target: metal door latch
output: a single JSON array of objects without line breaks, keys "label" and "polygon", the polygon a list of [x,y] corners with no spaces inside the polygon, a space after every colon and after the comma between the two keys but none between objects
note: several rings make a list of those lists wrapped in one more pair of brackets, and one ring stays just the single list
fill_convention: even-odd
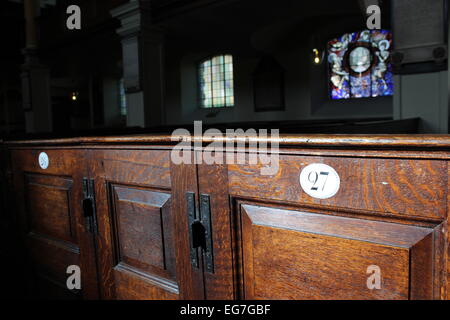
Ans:
[{"label": "metal door latch", "polygon": [[211,221],[210,196],[204,194],[200,195],[200,210],[197,210],[195,198],[195,193],[189,191],[186,195],[187,206],[189,222],[190,244],[190,255],[192,267],[199,268],[199,257],[203,255],[205,268],[207,272],[212,273],[214,272],[214,264]]},{"label": "metal door latch", "polygon": [[86,223],[86,227],[89,232],[94,234],[98,234],[98,231],[96,215],[95,196],[94,183],[94,179],[83,178],[83,195],[84,197],[82,201],[83,216],[84,216]]}]

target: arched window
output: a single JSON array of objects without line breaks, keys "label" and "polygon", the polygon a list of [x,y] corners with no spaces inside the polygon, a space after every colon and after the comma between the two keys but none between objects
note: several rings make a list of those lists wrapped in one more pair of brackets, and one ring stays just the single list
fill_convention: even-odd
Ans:
[{"label": "arched window", "polygon": [[392,46],[392,33],[386,30],[364,30],[360,32],[345,34],[338,38],[328,42],[329,83],[330,89],[330,97],[333,99],[342,99],[372,97],[386,96],[393,95],[393,82],[392,67],[390,61],[390,54]]},{"label": "arched window", "polygon": [[234,94],[233,71],[233,59],[232,55],[218,55],[203,61],[199,65],[199,84],[200,106],[203,108],[228,107],[234,107]]}]

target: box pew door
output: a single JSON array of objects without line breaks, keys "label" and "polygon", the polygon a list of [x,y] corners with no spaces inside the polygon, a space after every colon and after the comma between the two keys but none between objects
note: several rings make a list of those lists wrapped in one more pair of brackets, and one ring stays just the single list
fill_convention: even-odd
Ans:
[{"label": "box pew door", "polygon": [[[30,278],[32,296],[39,298],[64,299],[98,299],[98,293],[95,251],[93,234],[87,228],[82,206],[83,194],[83,179],[87,174],[84,151],[78,150],[36,149],[11,150],[11,162],[13,170],[14,187],[16,191],[16,204],[30,261],[29,266],[29,272],[24,276]],[[80,275],[81,287],[78,288],[77,276]]]},{"label": "box pew door", "polygon": [[[401,218],[383,218],[367,212],[346,212],[343,208],[315,207],[305,203],[306,198],[299,181],[300,169],[294,174],[288,170],[301,163],[306,166],[306,158],[292,157],[288,167],[283,166],[276,176],[260,176],[260,167],[248,165],[198,165],[198,181],[200,197],[208,198],[211,230],[210,236],[212,268],[204,268],[206,299],[280,299],[299,300],[322,299],[440,299],[442,283],[443,224],[438,220],[431,222]],[[428,174],[423,168],[427,166],[436,171],[441,169],[442,163],[420,162],[416,164],[404,162],[399,164],[412,180]],[[382,186],[385,193],[391,192],[384,183],[385,179],[378,169],[377,177],[367,179]],[[439,202],[442,197],[441,191],[426,190],[429,201]],[[347,184],[343,178],[341,192],[335,197],[347,196]],[[351,186],[360,185],[357,175],[352,174]],[[415,176],[412,172],[416,165],[422,167]],[[360,205],[355,201],[344,201],[349,205]],[[357,190],[348,194],[358,197]],[[422,206],[421,198],[413,200]],[[287,184],[288,179],[297,180]],[[207,261],[208,255],[202,258]],[[436,214],[430,210],[429,214]]]},{"label": "box pew door", "polygon": [[107,299],[157,300],[200,299],[204,298],[201,268],[192,268],[190,261],[190,250],[186,194],[190,192],[197,196],[197,187],[195,165],[182,165],[178,166],[171,163],[169,150],[92,150],[92,175],[95,179],[95,186],[98,226],[99,268],[101,280],[102,298]]},{"label": "box pew door", "polygon": [[232,164],[228,166],[228,188],[232,203],[233,245],[239,297],[252,299],[442,299],[445,286],[445,213],[447,197],[447,162],[438,160],[345,157],[327,156],[301,156],[280,154],[278,173],[264,176],[261,172],[261,164]]},{"label": "box pew door", "polygon": [[293,299],[297,300],[324,299],[381,299],[385,300],[424,299],[433,299],[434,239],[440,231],[440,227],[433,228],[399,224],[282,209],[246,203],[238,206],[240,248],[239,265],[243,274],[241,286],[244,299]]}]

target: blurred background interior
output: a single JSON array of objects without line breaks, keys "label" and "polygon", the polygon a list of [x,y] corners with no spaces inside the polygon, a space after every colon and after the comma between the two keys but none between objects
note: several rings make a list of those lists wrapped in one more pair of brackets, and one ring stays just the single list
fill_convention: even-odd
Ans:
[{"label": "blurred background interior", "polygon": [[[3,0],[0,4],[0,23],[2,38],[0,54],[0,136],[5,139],[33,135],[69,136],[114,133],[151,132],[169,132],[173,128],[191,126],[194,120],[201,120],[207,125],[219,128],[246,127],[278,128],[287,133],[449,133],[448,39],[448,8],[446,0],[339,1],[257,0],[108,0]],[[81,7],[81,30],[69,30],[65,24],[69,16],[65,11],[72,3]],[[381,30],[367,30],[367,6],[375,4],[381,8]]]}]

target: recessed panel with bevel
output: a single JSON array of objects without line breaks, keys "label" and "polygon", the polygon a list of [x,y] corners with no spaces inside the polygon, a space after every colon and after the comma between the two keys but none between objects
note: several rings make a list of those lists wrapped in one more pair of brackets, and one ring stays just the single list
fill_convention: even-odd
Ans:
[{"label": "recessed panel with bevel", "polygon": [[[433,235],[434,229],[415,226],[334,216],[250,205],[244,204],[240,209],[242,258],[240,264],[243,271],[243,291],[246,299],[291,299],[295,300],[326,299],[433,299]],[[370,278],[375,269],[380,284],[372,286],[374,278]]]},{"label": "recessed panel with bevel", "polygon": [[132,187],[113,185],[112,187],[114,203],[114,214],[116,229],[115,233],[118,255],[118,262],[123,263],[141,272],[168,276],[168,267],[170,256],[168,252],[170,245],[167,241],[170,241],[171,235],[165,228],[169,219],[170,207],[170,194]]},{"label": "recessed panel with bevel", "polygon": [[71,205],[70,200],[71,196],[72,180],[66,178],[60,177],[26,174],[25,179],[27,212],[29,219],[29,227],[30,231],[50,237],[67,241],[74,241],[74,231],[71,213]]}]

